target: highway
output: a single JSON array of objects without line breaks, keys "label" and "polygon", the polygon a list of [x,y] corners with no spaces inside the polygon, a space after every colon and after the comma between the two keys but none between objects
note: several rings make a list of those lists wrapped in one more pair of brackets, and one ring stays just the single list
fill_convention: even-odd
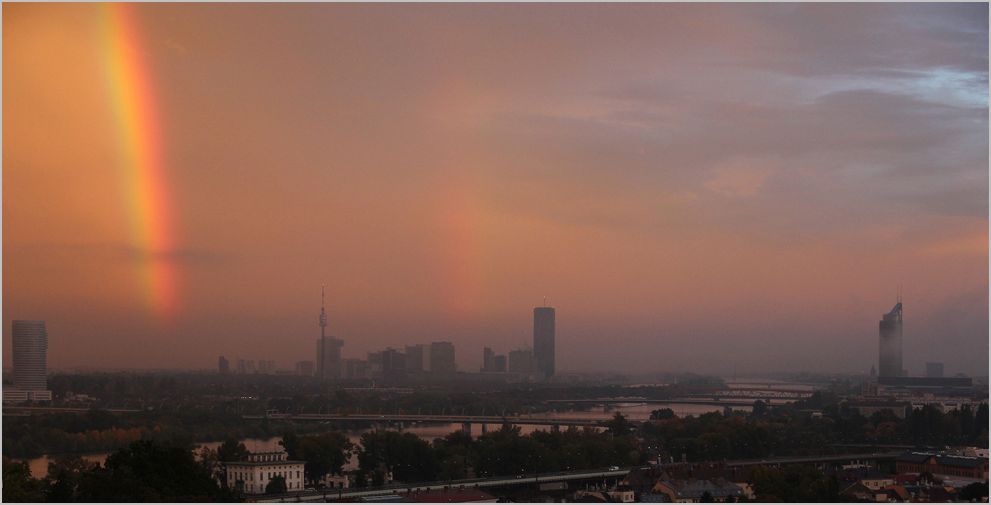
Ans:
[{"label": "highway", "polygon": [[392,485],[373,488],[359,488],[344,490],[308,490],[296,493],[268,496],[263,495],[248,500],[261,503],[300,502],[322,502],[328,499],[352,499],[364,497],[387,495],[395,493],[434,491],[449,489],[494,487],[603,478],[617,478],[626,476],[632,468],[626,468],[615,470],[594,470],[553,473],[521,477],[509,476],[412,484]]}]

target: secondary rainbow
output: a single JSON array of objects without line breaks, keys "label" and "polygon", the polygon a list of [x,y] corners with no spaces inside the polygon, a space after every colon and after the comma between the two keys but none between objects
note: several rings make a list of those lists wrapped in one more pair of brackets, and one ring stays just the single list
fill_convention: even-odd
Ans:
[{"label": "secondary rainbow", "polygon": [[134,11],[137,6],[121,3],[101,4],[102,48],[106,76],[117,135],[117,141],[126,209],[133,245],[138,252],[140,288],[149,307],[160,316],[166,317],[174,313],[176,306],[176,272],[170,256],[174,251],[173,211],[170,198],[154,84],[140,35],[141,31]]}]

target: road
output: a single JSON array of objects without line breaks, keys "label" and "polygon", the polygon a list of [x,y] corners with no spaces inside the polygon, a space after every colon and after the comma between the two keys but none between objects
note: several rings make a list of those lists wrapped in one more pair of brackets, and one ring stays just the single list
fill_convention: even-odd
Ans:
[{"label": "road", "polygon": [[298,493],[288,493],[276,496],[259,496],[248,500],[263,503],[294,502],[320,502],[330,499],[350,499],[410,492],[436,491],[448,489],[497,487],[506,486],[604,478],[616,478],[626,476],[632,468],[624,468],[616,470],[598,470],[554,473],[523,477],[507,476],[479,479],[422,483],[410,485],[394,485],[371,488],[350,489],[324,492],[315,490],[308,490]]}]

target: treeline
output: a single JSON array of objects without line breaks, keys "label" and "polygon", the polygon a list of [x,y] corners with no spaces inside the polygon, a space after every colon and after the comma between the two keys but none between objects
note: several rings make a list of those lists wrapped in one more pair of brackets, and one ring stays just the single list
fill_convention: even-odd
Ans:
[{"label": "treeline", "polygon": [[103,465],[87,462],[78,457],[59,458],[49,464],[47,476],[41,479],[33,478],[27,463],[3,459],[3,500],[9,502],[199,502],[237,501],[237,496],[228,490],[221,488],[204,462],[196,459],[188,447],[146,440],[134,442],[109,456]]},{"label": "treeline", "polygon": [[965,408],[944,413],[932,406],[911,410],[903,420],[888,411],[883,411],[866,418],[839,402],[825,404],[821,415],[811,415],[801,404],[765,409],[758,407],[753,414],[736,413],[729,415],[714,413],[680,418],[668,409],[654,411],[651,421],[642,426],[640,432],[651,457],[657,456],[663,461],[718,461],[728,459],[760,459],[769,457],[811,455],[849,452],[849,447],[843,444],[933,446],[969,446],[988,447],[988,405],[983,403],[975,410]]},{"label": "treeline", "polygon": [[137,440],[152,440],[184,446],[204,441],[221,440],[229,436],[241,438],[268,438],[282,433],[289,424],[275,420],[247,423],[232,412],[228,413],[206,410],[195,405],[183,410],[170,409],[118,415],[99,410],[91,410],[83,414],[57,413],[36,414],[29,417],[5,417],[3,429],[3,456],[15,458],[32,458],[47,454],[80,454],[111,451],[125,447]]}]

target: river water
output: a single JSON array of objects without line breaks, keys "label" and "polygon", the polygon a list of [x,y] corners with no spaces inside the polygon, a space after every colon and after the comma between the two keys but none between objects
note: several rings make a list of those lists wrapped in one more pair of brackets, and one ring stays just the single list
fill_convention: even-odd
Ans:
[{"label": "river water", "polygon": [[[632,403],[616,405],[610,408],[598,406],[585,410],[565,410],[534,414],[534,417],[564,419],[593,419],[608,420],[618,412],[631,421],[646,421],[654,409],[670,408],[680,417],[692,415],[696,416],[710,412],[721,412],[722,408],[717,406],[673,404],[649,404]],[[407,426],[402,431],[412,433],[428,441],[445,436],[462,428],[461,423],[453,424],[418,424]],[[242,441],[250,452],[258,452],[280,450],[281,436],[267,439],[246,439]],[[47,473],[47,467],[52,458],[48,454],[28,461],[32,475],[37,478],[43,478]],[[85,460],[100,463],[104,462],[109,453],[91,453],[80,455]],[[347,430],[346,434],[351,442],[357,444],[362,434],[374,428],[367,428],[358,430]],[[526,434],[541,429],[549,429],[545,426],[520,425],[522,433]],[[222,442],[200,442],[200,447],[216,449]],[[472,436],[481,435],[481,424],[472,424]],[[346,468],[355,469],[358,459],[354,456]],[[751,407],[740,407],[739,410],[749,411]],[[498,429],[500,426],[489,426],[489,429]]]}]

